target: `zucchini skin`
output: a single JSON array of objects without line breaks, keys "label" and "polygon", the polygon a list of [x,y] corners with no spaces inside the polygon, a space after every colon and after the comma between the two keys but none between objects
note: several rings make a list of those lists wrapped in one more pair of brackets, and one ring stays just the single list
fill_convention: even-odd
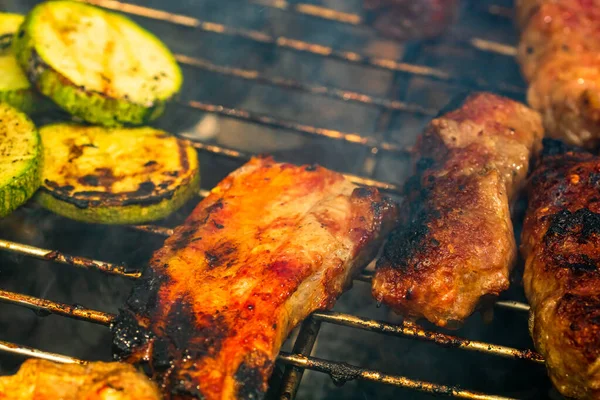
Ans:
[{"label": "zucchini skin", "polygon": [[[47,3],[41,3],[30,12],[14,37],[12,46],[18,61],[29,79],[39,92],[48,97],[57,105],[72,115],[80,118],[90,123],[110,127],[115,127],[127,125],[144,125],[154,120],[164,113],[166,102],[171,98],[163,99],[155,98],[152,104],[147,105],[135,103],[123,98],[110,97],[100,92],[87,90],[83,87],[76,85],[66,77],[46,63],[36,50],[35,43],[31,33],[33,23],[40,6],[44,6]],[[149,40],[155,40],[161,42],[154,35],[140,27],[128,18],[118,15],[121,19],[135,25],[146,34]],[[182,80],[181,70],[178,70],[179,88]],[[76,6],[81,6],[80,2],[71,2]],[[172,61],[177,64],[173,56]]]},{"label": "zucchini skin", "polygon": [[[31,120],[23,113],[14,107],[7,105],[14,110],[16,116],[20,118],[26,123],[31,125],[32,129],[31,133],[35,138],[35,156],[27,167],[9,181],[5,183],[0,182],[0,218],[6,217],[20,206],[29,200],[35,193],[41,185],[41,180],[43,164],[43,154],[41,140],[39,132]],[[0,103],[0,107],[6,107],[6,103]]]},{"label": "zucchini skin", "polygon": [[130,224],[139,224],[158,220],[166,217],[181,207],[194,196],[198,189],[201,176],[197,173],[190,182],[182,185],[173,191],[171,195],[160,200],[151,200],[152,204],[111,205],[93,204],[85,204],[76,200],[71,201],[42,186],[35,197],[36,202],[45,208],[59,215],[81,222],[111,225]]},{"label": "zucchini skin", "polygon": [[[30,83],[16,88],[12,88],[0,87],[0,102],[4,102],[28,114],[33,114],[52,110],[54,107],[51,101],[36,92]],[[16,57],[11,47],[14,35],[18,29],[17,29],[24,17],[18,14],[0,13],[0,40],[0,57]],[[12,74],[16,71],[0,71],[4,73]],[[20,75],[17,80],[23,80]]]}]

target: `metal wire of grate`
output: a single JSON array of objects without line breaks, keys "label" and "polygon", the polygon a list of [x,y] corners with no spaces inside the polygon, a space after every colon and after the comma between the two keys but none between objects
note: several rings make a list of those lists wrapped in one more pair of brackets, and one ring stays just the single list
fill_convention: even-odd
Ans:
[{"label": "metal wire of grate", "polygon": [[[381,135],[370,136],[363,133],[341,131],[303,124],[237,108],[193,100],[176,100],[175,105],[309,137],[317,137],[365,148],[369,154],[360,175],[345,174],[349,179],[358,184],[374,186],[393,194],[400,194],[400,185],[372,178],[384,153],[404,158],[411,150],[390,140],[387,135],[394,111],[429,117],[436,114],[436,109],[422,106],[408,101],[406,83],[399,78],[406,75],[424,77],[433,81],[451,83],[461,87],[493,90],[512,93],[522,93],[523,88],[517,85],[456,76],[441,69],[417,64],[421,48],[419,44],[406,53],[401,61],[369,56],[283,36],[273,36],[259,31],[232,27],[187,16],[114,0],[80,0],[120,12],[221,35],[233,36],[287,50],[341,61],[350,65],[359,65],[391,72],[393,85],[386,97],[369,95],[361,92],[266,75],[257,70],[218,65],[204,59],[178,54],[177,59],[181,64],[224,76],[276,87],[290,91],[328,98],[378,109],[376,129]],[[452,335],[429,331],[409,322],[394,324],[332,311],[315,313],[302,324],[291,353],[281,352],[278,360],[287,365],[279,395],[280,399],[294,399],[305,369],[309,369],[329,374],[336,383],[357,379],[402,387],[432,394],[472,399],[510,399],[505,397],[462,389],[457,387],[421,381],[311,356],[321,325],[327,323],[389,335],[414,339],[453,348],[539,364],[544,362],[540,355],[531,351],[460,338]],[[78,268],[97,270],[107,274],[137,279],[142,275],[140,269],[68,254],[62,252],[0,239],[0,250]],[[107,326],[115,315],[77,305],[66,304],[0,289],[0,301],[32,309],[41,315],[50,313]],[[325,7],[282,0],[249,0],[243,1],[282,11],[353,26],[364,26],[360,15],[336,11]],[[84,360],[0,341],[0,351],[68,363],[86,363]],[[239,162],[247,160],[252,154],[231,148],[187,138],[200,151],[235,160]],[[480,50],[506,56],[514,56],[514,47],[480,38],[463,39],[464,44]],[[152,225],[130,227],[145,233],[166,237],[174,233],[171,228]],[[529,308],[526,304],[515,301],[498,301],[495,307],[517,312],[527,312]],[[507,11],[502,7],[493,7],[488,10],[490,14],[505,16]],[[370,282],[371,277],[367,271],[355,279],[360,282]],[[198,192],[199,197],[205,197],[209,191],[203,189]]]}]

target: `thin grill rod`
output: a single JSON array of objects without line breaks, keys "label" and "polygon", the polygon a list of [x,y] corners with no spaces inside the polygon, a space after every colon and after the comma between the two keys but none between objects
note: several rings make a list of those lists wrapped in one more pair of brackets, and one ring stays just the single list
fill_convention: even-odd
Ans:
[{"label": "thin grill rod", "polygon": [[179,54],[175,56],[179,63],[205,70],[211,72],[259,83],[326,97],[338,100],[366,105],[374,106],[395,111],[400,111],[432,116],[436,114],[436,109],[427,108],[414,104],[410,104],[400,101],[373,96],[353,91],[318,85],[307,84],[290,79],[275,77],[270,77],[263,75],[257,70],[244,69],[226,66],[216,65],[206,60]]},{"label": "thin grill rod", "polygon": [[69,364],[86,364],[88,362],[64,355],[44,351],[29,347],[23,346],[8,342],[4,341],[0,341],[0,350],[9,353],[16,354],[24,356],[42,359],[54,362]]},{"label": "thin grill rod", "polygon": [[[322,322],[310,317],[302,323],[298,336],[295,341],[293,349],[293,353],[305,356],[310,356],[317,338]],[[297,391],[299,387],[304,373],[304,369],[293,365],[288,365],[285,369],[280,391],[279,398],[281,400],[295,399]]]},{"label": "thin grill rod", "polygon": [[362,318],[351,315],[334,312],[316,312],[312,314],[315,319],[326,322],[344,326],[397,336],[408,337],[429,342],[433,342],[444,347],[456,348],[471,351],[484,353],[506,358],[521,359],[543,364],[544,361],[541,355],[530,350],[520,350],[504,346],[469,340],[450,335],[427,331],[424,330],[413,323],[405,322],[398,324],[391,324],[379,321]]},{"label": "thin grill rod", "polygon": [[405,155],[409,153],[407,149],[403,146],[389,142],[382,141],[362,135],[358,133],[349,133],[331,129],[317,127],[313,126],[275,118],[267,115],[256,113],[241,109],[228,108],[224,106],[195,101],[184,102],[176,101],[178,105],[201,111],[270,127],[274,128],[287,130],[309,136],[323,137],[369,148],[374,153],[381,151]]},{"label": "thin grill rod", "polygon": [[[512,400],[511,398],[501,397],[474,392],[454,387],[409,379],[404,377],[385,374],[375,371],[356,367],[345,363],[333,362],[316,358],[282,352],[278,357],[279,361],[301,368],[310,369],[329,374],[336,383],[340,383],[355,379],[359,379],[391,385],[439,395],[443,395],[469,399],[486,400]],[[0,340],[0,351],[43,359],[61,363],[87,364],[90,362],[71,357],[48,352],[6,342]]]},{"label": "thin grill rod", "polygon": [[[364,319],[347,314],[330,312],[316,312],[312,314],[315,319],[341,325],[383,333],[415,338],[448,347],[454,347],[509,358],[529,360],[538,363],[543,363],[542,357],[537,353],[530,351],[524,351],[512,348],[458,338],[454,336],[434,332],[426,331],[414,324],[394,325],[379,321]],[[78,306],[65,304],[12,292],[0,290],[0,301],[29,308],[39,312],[45,312],[64,316],[108,326],[115,317],[115,315]]]},{"label": "thin grill rod", "polygon": [[351,380],[358,379],[391,385],[433,394],[467,399],[488,400],[510,400],[511,398],[496,396],[462,389],[455,387],[414,380],[405,377],[386,374],[373,370],[360,368],[346,363],[333,362],[317,358],[281,352],[278,358],[281,361],[302,368],[314,370],[329,374],[335,383],[343,383]]},{"label": "thin grill rod", "polygon": [[[213,154],[223,156],[245,162],[249,160],[253,155],[244,152],[215,145],[206,144],[183,137],[189,141],[190,145],[200,150]],[[371,186],[379,189],[383,191],[398,194],[402,192],[400,186],[392,183],[384,182],[351,174],[347,174],[343,173],[342,175],[353,183],[364,186]]]},{"label": "thin grill rod", "polygon": [[5,250],[12,253],[20,254],[54,262],[86,269],[95,269],[105,273],[122,276],[135,279],[141,277],[141,272],[128,269],[126,265],[108,263],[87,258],[68,255],[58,251],[45,249],[27,245],[4,240],[0,240],[0,250]]},{"label": "thin grill rod", "polygon": [[113,319],[114,315],[95,310],[85,308],[81,306],[65,304],[38,298],[18,293],[0,290],[0,301],[10,304],[21,306],[31,309],[40,314],[50,313],[90,322],[102,325],[109,325]]},{"label": "thin grill rod", "polygon": [[[285,0],[250,0],[250,3],[257,5],[276,9],[297,14],[355,26],[363,27],[368,29],[372,29],[370,26],[366,25],[361,16],[357,14],[343,12],[317,5],[302,3],[291,3]],[[516,56],[516,47],[479,38],[474,38],[467,41],[469,45],[480,50],[491,52],[508,56]]]},{"label": "thin grill rod", "polygon": [[[516,301],[508,300],[502,300],[494,303],[494,306],[507,309],[514,311],[529,312],[531,307],[528,304]],[[134,229],[167,237],[173,234],[173,229],[154,225],[146,225],[144,226],[130,226]],[[355,280],[371,284],[373,276],[371,272],[363,272],[356,276]],[[200,197],[206,197],[209,193],[207,190],[200,194]]]},{"label": "thin grill rod", "polygon": [[[459,78],[452,77],[448,72],[426,66],[409,64],[391,59],[376,57],[370,57],[354,52],[336,50],[330,47],[282,36],[275,37],[259,31],[234,28],[218,23],[208,22],[187,16],[170,13],[165,11],[132,4],[124,3],[114,0],[77,0],[87,3],[125,13],[189,27],[207,32],[243,38],[258,43],[275,46],[280,48],[323,57],[328,57],[353,64],[361,65],[385,70],[427,77],[436,80],[444,81],[482,89],[488,89],[497,87],[479,79]],[[504,91],[521,94],[524,88],[506,84],[501,84],[497,88]]]}]

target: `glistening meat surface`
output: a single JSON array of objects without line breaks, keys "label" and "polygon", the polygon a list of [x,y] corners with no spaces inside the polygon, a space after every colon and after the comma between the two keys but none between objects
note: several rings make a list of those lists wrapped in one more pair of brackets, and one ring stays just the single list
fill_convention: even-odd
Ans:
[{"label": "glistening meat surface", "polygon": [[581,399],[600,399],[600,158],[589,153],[568,148],[559,142],[547,141],[540,164],[531,177],[531,183],[528,189],[529,203],[522,236],[522,251],[526,262],[524,276],[525,291],[531,307],[532,316],[530,327],[536,348],[545,358],[550,377],[559,391],[565,396]]},{"label": "glistening meat surface", "polygon": [[161,396],[156,385],[130,365],[119,363],[110,363],[96,362],[83,365],[54,363],[49,361],[30,359],[23,364],[16,375],[0,377],[0,400],[161,400]]},{"label": "glistening meat surface", "polygon": [[471,95],[460,108],[433,120],[417,141],[415,174],[405,185],[406,197],[401,224],[392,234],[377,265],[377,269],[373,282],[373,296],[400,313],[413,318],[423,317],[440,326],[452,326],[468,317],[485,297],[493,297],[508,288],[510,271],[516,258],[516,248],[509,206],[524,184],[530,158],[540,148],[543,132],[538,114],[517,102],[487,93]]},{"label": "glistening meat surface", "polygon": [[339,174],[317,166],[298,166],[276,163],[268,158],[255,158],[222,181],[154,255],[141,283],[137,284],[125,308],[113,325],[117,354],[123,359],[132,362],[147,362],[154,377],[162,388],[167,399],[239,399],[262,398],[276,355],[291,329],[315,310],[331,308],[337,298],[351,283],[351,277],[372,259],[385,236],[396,222],[396,206],[372,188],[359,188]]},{"label": "glistening meat surface", "polygon": [[600,143],[600,0],[518,0],[517,5],[517,18],[522,30],[518,51],[518,58],[523,74],[530,85],[527,96],[529,104],[542,114],[544,124],[548,135],[580,146],[595,147]]}]

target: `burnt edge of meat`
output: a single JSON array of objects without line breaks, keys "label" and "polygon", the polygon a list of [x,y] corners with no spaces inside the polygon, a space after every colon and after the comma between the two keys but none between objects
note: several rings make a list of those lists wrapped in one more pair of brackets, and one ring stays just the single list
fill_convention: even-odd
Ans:
[{"label": "burnt edge of meat", "polygon": [[[144,368],[166,393],[170,393],[174,399],[181,398],[204,399],[203,395],[187,371],[193,371],[196,367],[195,362],[207,356],[213,356],[220,350],[224,339],[228,336],[230,328],[220,315],[195,315],[193,311],[191,301],[184,295],[176,305],[169,312],[159,333],[145,327],[140,321],[150,320],[158,305],[159,288],[169,284],[168,277],[148,268],[141,279],[134,286],[125,307],[119,313],[111,325],[113,336],[113,353],[116,360],[130,360]],[[148,359],[133,359],[134,354],[147,346],[148,350]]]},{"label": "burnt edge of meat", "polygon": [[268,355],[258,350],[248,354],[239,366],[234,375],[236,383],[236,394],[239,399],[257,400],[264,398],[263,381],[263,375],[269,373],[273,366],[273,362],[270,360]]}]

